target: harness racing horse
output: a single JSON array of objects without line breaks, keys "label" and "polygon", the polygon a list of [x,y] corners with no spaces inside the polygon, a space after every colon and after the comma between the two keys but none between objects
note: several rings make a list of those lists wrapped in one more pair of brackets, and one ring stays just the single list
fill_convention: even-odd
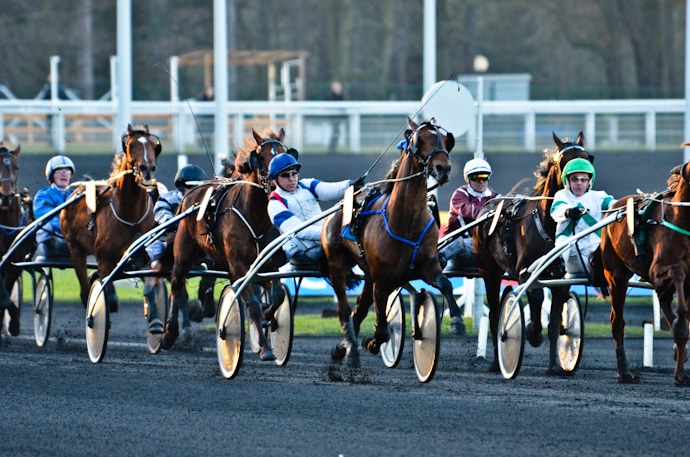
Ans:
[{"label": "harness racing horse", "polygon": [[[625,217],[602,228],[602,237],[599,249],[593,255],[593,269],[595,273],[595,283],[606,297],[610,294],[612,335],[614,340],[617,366],[616,379],[621,383],[637,383],[640,377],[629,370],[624,345],[624,309],[629,281],[634,273],[652,285],[658,296],[661,308],[672,332],[675,349],[675,362],[674,379],[677,386],[690,386],[690,377],[683,367],[687,357],[688,325],[688,299],[690,295],[690,281],[688,274],[690,267],[690,207],[690,161],[670,171],[679,178],[672,190],[646,198],[638,195],[623,197],[616,202],[611,209],[625,207],[629,199],[633,199],[635,219],[634,234],[630,234]],[[677,300],[673,305],[674,292]],[[682,145],[690,147],[690,142]]]},{"label": "harness racing horse", "polygon": [[[20,146],[13,150],[8,149],[0,141],[0,248],[5,254],[21,229],[33,221],[32,201],[27,189],[20,195],[17,184],[19,168],[18,161],[20,153]],[[20,329],[20,309],[18,303],[12,303],[9,294],[15,282],[21,274],[23,270],[13,267],[9,261],[2,272],[4,285],[0,290],[0,324],[4,315],[3,309],[7,309],[10,320],[8,324],[9,333],[13,336],[19,335]],[[33,238],[31,242],[25,243],[12,255],[11,262],[23,260],[34,251]]]},{"label": "harness racing horse", "polygon": [[[87,306],[90,285],[87,276],[87,256],[93,254],[96,259],[99,278],[107,278],[127,248],[137,236],[146,232],[154,227],[153,201],[148,191],[156,188],[154,178],[157,158],[161,152],[162,147],[158,138],[150,133],[148,125],[144,125],[142,129],[136,130],[128,124],[127,131],[122,137],[122,152],[115,155],[108,185],[98,188],[96,196],[96,211],[91,214],[87,207],[86,199],[82,199],[64,208],[60,216],[61,228],[69,247],[71,260],[80,284],[80,294],[83,305]],[[105,300],[111,312],[118,312],[119,303],[114,287],[110,283],[105,291]],[[85,191],[85,186],[81,185],[72,195],[77,195]]]},{"label": "harness racing horse", "polygon": [[[366,342],[367,350],[378,354],[381,345],[390,339],[386,313],[387,302],[389,295],[412,280],[421,279],[440,290],[448,301],[452,317],[461,315],[454,297],[451,282],[443,275],[437,252],[438,228],[427,205],[427,177],[432,176],[442,185],[449,180],[451,165],[449,152],[455,143],[453,135],[435,124],[435,120],[418,124],[408,117],[408,130],[404,133],[407,143],[388,175],[389,179],[378,198],[364,208],[356,242],[341,236],[343,213],[342,209],[328,217],[324,223],[322,231],[322,242],[326,256],[330,281],[337,297],[337,312],[346,337],[331,353],[335,361],[346,358],[348,367],[359,367],[360,357],[356,342],[361,324],[373,302],[376,313],[375,338]],[[352,312],[346,294],[349,272],[356,263],[365,273],[365,284]]]},{"label": "harness racing horse", "polygon": [[[555,133],[551,133],[556,146],[554,151],[545,150],[546,157],[535,174],[537,181],[531,197],[499,197],[488,202],[479,213],[477,220],[488,212],[496,209],[503,202],[501,213],[495,229],[491,233],[492,217],[478,225],[473,237],[479,271],[485,282],[487,299],[489,306],[489,318],[494,350],[494,357],[489,370],[498,373],[498,323],[501,304],[500,287],[506,272],[511,279],[525,282],[530,276],[523,272],[535,261],[554,247],[556,224],[550,216],[552,199],[556,192],[563,187],[561,176],[563,168],[568,161],[575,158],[583,158],[593,161],[594,157],[583,148],[584,137],[581,131],[574,143],[568,139],[561,140]],[[549,361],[547,374],[564,374],[558,363],[557,340],[561,325],[562,306],[568,298],[569,286],[551,286],[552,301],[548,331],[549,345]],[[537,347],[542,343],[541,307],[544,297],[543,289],[539,288],[527,291],[531,320],[526,329],[526,337],[532,346]],[[555,264],[549,270],[551,276],[561,278],[565,272],[563,264]]]},{"label": "harness racing horse", "polygon": [[[216,269],[227,271],[230,280],[234,281],[245,275],[261,250],[280,233],[270,221],[267,210],[269,189],[268,166],[274,155],[290,151],[282,143],[284,132],[283,128],[278,133],[271,131],[264,131],[265,138],[253,131],[254,141],[248,140],[248,144],[237,153],[235,161],[235,172],[238,178],[209,181],[188,191],[180,206],[180,211],[185,211],[196,203],[204,207],[204,196],[212,189],[205,214],[201,219],[191,216],[181,220],[178,226],[173,246],[174,258],[171,282],[171,306],[161,344],[166,349],[172,347],[178,335],[177,309],[186,305],[188,298],[184,285],[187,274],[198,259],[205,256],[211,259]],[[251,323],[259,332],[260,360],[275,360],[275,356],[265,335],[262,326],[261,291],[256,288],[246,288],[241,295],[247,306]],[[279,281],[271,281],[271,291],[274,303],[282,303],[284,296]],[[263,312],[263,318],[270,323],[274,311],[273,307]],[[262,272],[274,272],[278,269],[269,263],[263,267]]]}]

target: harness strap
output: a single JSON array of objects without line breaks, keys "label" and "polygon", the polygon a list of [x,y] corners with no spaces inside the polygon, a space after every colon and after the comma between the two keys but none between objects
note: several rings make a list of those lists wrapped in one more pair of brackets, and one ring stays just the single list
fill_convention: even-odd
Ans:
[{"label": "harness strap", "polygon": [[142,216],[138,221],[133,223],[125,220],[120,217],[117,213],[112,199],[110,201],[110,206],[113,213],[116,219],[122,223],[131,227],[137,226],[141,224],[144,220],[151,210],[152,200],[149,196],[147,199],[147,208],[145,212]]},{"label": "harness strap", "polygon": [[664,226],[672,230],[687,236],[690,236],[690,231],[689,231],[678,226],[664,219],[662,219],[659,223],[660,223],[660,225]]},{"label": "harness strap", "polygon": [[248,221],[242,213],[238,208],[232,205],[231,209],[240,219],[245,225],[250,232],[255,242],[257,254],[260,252],[260,248],[259,241],[264,235],[258,236],[257,235]]},{"label": "harness strap", "polygon": [[532,213],[534,218],[535,223],[538,232],[546,242],[553,242],[553,241],[546,232],[542,223],[541,219],[539,218],[537,209],[535,208]]},{"label": "harness strap", "polygon": [[393,233],[390,227],[386,212],[387,206],[391,198],[387,198],[383,206],[380,210],[369,210],[361,212],[361,216],[366,216],[378,214],[382,215],[385,227],[388,234],[394,239],[409,245],[413,247],[413,254],[409,268],[412,270],[415,266],[415,262],[421,242],[428,231],[434,223],[434,219],[432,217],[423,230],[416,242],[414,241],[403,238]]}]

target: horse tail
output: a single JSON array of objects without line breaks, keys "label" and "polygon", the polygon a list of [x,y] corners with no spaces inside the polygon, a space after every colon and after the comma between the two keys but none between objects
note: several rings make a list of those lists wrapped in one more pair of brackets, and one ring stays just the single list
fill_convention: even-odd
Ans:
[{"label": "horse tail", "polygon": [[592,269],[592,285],[600,291],[603,297],[608,297],[610,293],[609,287],[604,274],[603,259],[601,247],[598,247],[592,254],[590,258],[590,262]]}]

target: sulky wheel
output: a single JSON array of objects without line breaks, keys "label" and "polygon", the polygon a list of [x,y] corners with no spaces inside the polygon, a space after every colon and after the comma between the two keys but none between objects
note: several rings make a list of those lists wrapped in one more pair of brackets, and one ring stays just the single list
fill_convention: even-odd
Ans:
[{"label": "sulky wheel", "polygon": [[498,327],[498,354],[499,366],[502,374],[505,379],[513,379],[517,377],[521,366],[524,352],[525,334],[524,330],[525,326],[525,319],[521,301],[516,299],[516,295],[512,291],[505,294],[499,314]]},{"label": "sulky wheel", "polygon": [[88,298],[86,314],[86,342],[89,357],[92,363],[98,363],[102,361],[106,352],[109,329],[110,325],[109,312],[102,287],[102,281],[98,278],[93,278]]},{"label": "sulky wheel", "polygon": [[418,305],[416,307],[416,312],[415,317],[419,334],[415,334],[413,341],[413,356],[415,371],[419,380],[424,383],[431,381],[435,372],[437,366],[440,348],[440,330],[439,307],[436,299],[434,295],[422,289],[417,296]]},{"label": "sulky wheel", "polygon": [[402,290],[400,287],[389,296],[386,309],[386,313],[390,338],[389,341],[382,344],[380,350],[382,360],[386,367],[393,368],[397,367],[402,357],[406,331],[406,325],[404,303],[402,296]]},{"label": "sulky wheel", "polygon": [[582,311],[582,306],[579,297],[575,292],[571,291],[567,300],[564,305],[562,315],[561,327],[559,336],[557,340],[557,349],[558,357],[561,368],[567,372],[574,372],[579,365],[582,356],[584,332],[584,319]]},{"label": "sulky wheel", "polygon": [[[170,300],[167,281],[163,280],[155,282],[154,288],[155,288],[155,304],[158,317],[164,322],[166,322],[170,305]],[[151,354],[157,354],[161,348],[161,339],[164,334],[154,334],[147,331],[147,342],[149,350]],[[145,316],[147,320],[148,323],[148,316]]]},{"label": "sulky wheel", "polygon": [[218,361],[223,376],[228,379],[234,378],[238,373],[242,363],[244,349],[245,327],[244,304],[239,296],[235,301],[236,295],[232,285],[226,285],[222,292],[218,308],[218,314],[217,333],[216,337]]},{"label": "sulky wheel", "polygon": [[291,354],[294,331],[294,316],[292,310],[292,300],[290,294],[285,285],[281,284],[284,294],[284,300],[280,303],[275,312],[274,317],[277,325],[275,329],[269,323],[269,331],[268,335],[271,347],[276,357],[275,363],[279,366],[283,366],[287,364]]},{"label": "sulky wheel", "polygon": [[34,316],[33,320],[35,341],[38,347],[43,347],[48,340],[51,327],[53,303],[52,282],[50,275],[45,270],[39,270],[34,293],[34,302],[33,306]]}]

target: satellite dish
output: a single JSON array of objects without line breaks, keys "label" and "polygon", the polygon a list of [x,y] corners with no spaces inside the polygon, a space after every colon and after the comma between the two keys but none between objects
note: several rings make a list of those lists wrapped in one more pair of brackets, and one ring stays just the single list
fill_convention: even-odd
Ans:
[{"label": "satellite dish", "polygon": [[421,102],[422,106],[421,110],[423,117],[427,120],[435,118],[438,124],[457,137],[466,133],[473,124],[475,117],[474,99],[467,88],[455,80],[446,80],[435,83],[423,96]]}]

